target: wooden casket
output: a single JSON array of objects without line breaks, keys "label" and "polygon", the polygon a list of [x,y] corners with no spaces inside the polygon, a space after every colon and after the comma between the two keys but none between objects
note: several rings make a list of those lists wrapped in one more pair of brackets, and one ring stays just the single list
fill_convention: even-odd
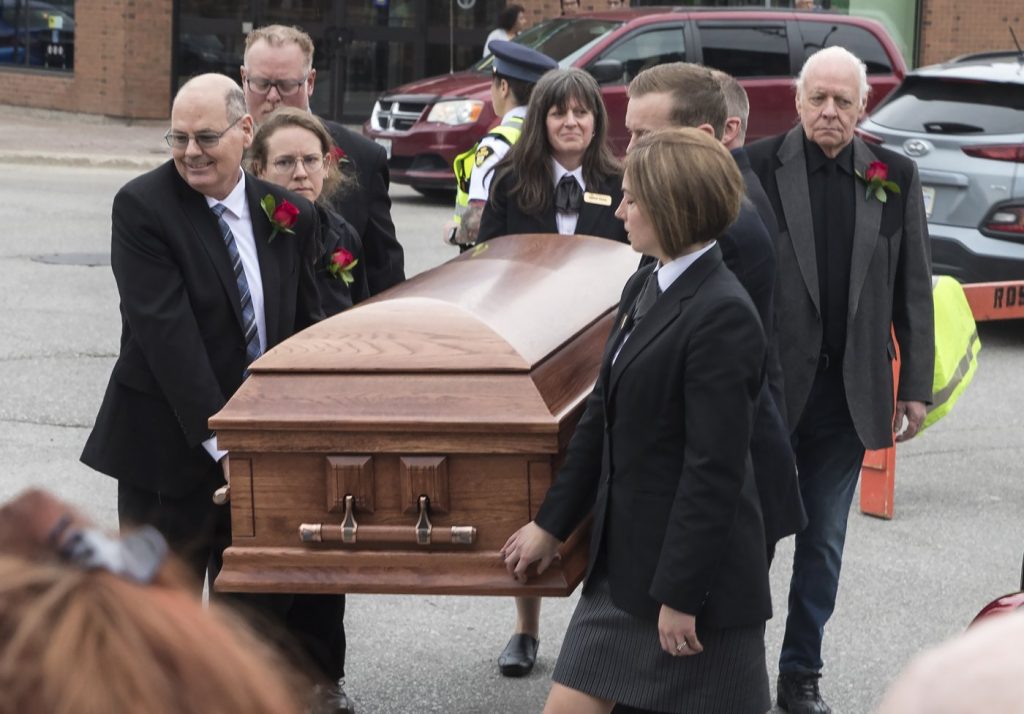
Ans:
[{"label": "wooden casket", "polygon": [[506,573],[498,552],[508,537],[535,515],[557,469],[592,386],[623,285],[639,261],[629,246],[598,238],[524,234],[490,241],[351,310],[319,323],[275,347],[252,365],[251,375],[223,409],[210,420],[221,447],[230,450],[232,540],[215,586],[218,591],[261,592],[569,595],[582,578],[586,567],[588,523],[580,527],[564,544],[560,562],[523,586]]}]

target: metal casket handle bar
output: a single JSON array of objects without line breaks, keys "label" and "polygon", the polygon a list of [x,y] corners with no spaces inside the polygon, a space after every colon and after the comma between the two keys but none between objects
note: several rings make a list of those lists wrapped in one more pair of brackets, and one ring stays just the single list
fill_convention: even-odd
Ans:
[{"label": "metal casket handle bar", "polygon": [[304,542],[325,542],[368,545],[390,543],[413,543],[422,546],[436,544],[470,545],[475,542],[477,534],[476,526],[453,526],[445,528],[434,527],[429,518],[429,498],[425,495],[420,495],[418,501],[418,515],[416,524],[412,526],[389,526],[359,525],[354,518],[354,496],[348,493],[345,497],[345,514],[341,524],[318,524],[304,523],[299,526],[299,537]]}]

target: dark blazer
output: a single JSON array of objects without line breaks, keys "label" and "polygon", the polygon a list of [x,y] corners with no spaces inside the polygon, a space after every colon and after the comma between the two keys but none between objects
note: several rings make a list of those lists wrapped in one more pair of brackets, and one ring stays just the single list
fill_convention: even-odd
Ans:
[{"label": "dark blazer", "polygon": [[778,232],[778,224],[770,201],[759,179],[751,166],[750,161],[743,146],[730,151],[744,180],[746,196],[752,203],[773,241]]},{"label": "dark blazer", "polygon": [[[768,544],[773,544],[782,538],[800,531],[807,524],[788,427],[779,402],[782,391],[781,369],[772,369],[771,360],[777,358],[773,293],[775,288],[775,251],[772,237],[761,220],[753,203],[745,198],[742,202],[738,218],[718,239],[725,264],[732,271],[751,298],[757,310],[768,341],[768,371],[758,399],[750,447]],[[641,265],[654,261],[645,257]],[[777,382],[770,381],[771,374],[776,375]]]},{"label": "dark blazer", "polygon": [[[204,197],[181,179],[172,160],[126,184],[113,199],[111,263],[120,298],[122,329],[120,351],[94,426],[80,459],[90,467],[143,489],[176,497],[187,495],[209,478],[213,462],[201,443],[212,435],[207,420],[223,407],[242,382],[246,353],[239,296],[235,275],[215,217]],[[263,285],[268,349],[322,317],[313,275],[318,217],[308,200],[246,174],[246,190]],[[280,233],[270,242],[271,225],[259,203],[268,194],[291,201],[301,212],[293,234]]]},{"label": "dark blazer", "polygon": [[337,146],[344,152],[347,163],[342,164],[342,171],[357,182],[356,186],[340,193],[333,201],[333,208],[353,226],[362,241],[366,256],[366,266],[370,295],[374,295],[404,280],[404,251],[397,239],[391,215],[391,202],[389,194],[389,171],[385,151],[381,146],[335,122],[322,119]]},{"label": "dark blazer", "polygon": [[[857,181],[846,345],[843,362],[843,378],[852,419],[858,435],[867,449],[886,448],[892,444],[893,385],[891,364],[896,351],[889,332],[892,323],[901,353],[898,400],[930,402],[934,359],[934,340],[930,248],[919,176],[914,162],[892,151],[853,139],[854,169],[862,174],[873,160],[888,164],[889,178],[902,188],[899,194],[890,192],[884,205],[874,197],[866,198],[864,185]],[[776,244],[778,266],[775,301],[778,312],[779,341],[789,425],[795,429],[806,404],[815,376],[822,335],[815,247],[802,126],[798,126],[786,134],[762,140],[746,147],[748,156],[769,197],[780,226]]]},{"label": "dark blazer", "polygon": [[[355,230],[348,222],[333,210],[316,205],[320,221],[319,236],[318,259],[316,265],[316,280],[324,315],[329,317],[341,312],[370,297],[366,267],[366,257],[362,242]],[[353,254],[357,264],[350,270],[355,281],[347,285],[342,278],[334,276],[329,269],[333,253],[342,247]]]},{"label": "dark blazer", "polygon": [[[548,210],[538,215],[525,213],[520,209],[515,200],[509,200],[509,194],[515,179],[511,173],[492,183],[491,198],[485,206],[481,219],[478,243],[503,235],[537,233],[558,233],[555,208],[552,203]],[[624,225],[614,214],[622,199],[622,175],[606,177],[597,187],[588,186],[587,192],[604,194],[611,197],[611,203],[607,206],[584,202],[581,207],[575,233],[579,235],[588,235],[616,240],[623,243],[628,242]]]},{"label": "dark blazer", "polygon": [[565,461],[535,518],[538,525],[563,541],[591,510],[594,516],[588,574],[604,557],[613,601],[619,607],[639,617],[656,620],[661,604],[695,615],[699,624],[721,628],[762,622],[771,616],[764,533],[748,449],[755,403],[762,383],[766,341],[757,313],[746,291],[724,264],[717,245],[701,257],[660,296],[612,362],[624,320],[652,268],[642,268],[627,282],[596,384],[568,448]]}]

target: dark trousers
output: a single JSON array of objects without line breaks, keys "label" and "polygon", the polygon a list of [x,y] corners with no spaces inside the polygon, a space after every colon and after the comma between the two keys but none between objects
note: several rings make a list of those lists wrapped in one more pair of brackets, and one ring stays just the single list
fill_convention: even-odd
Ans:
[{"label": "dark trousers", "polygon": [[808,526],[796,535],[793,568],[790,586],[786,626],[779,664],[780,673],[817,673],[822,669],[821,648],[825,626],[834,611],[850,508],[858,480],[865,451],[851,420],[842,382],[841,366],[835,366],[818,375],[794,436],[794,448],[797,460],[801,493],[808,518]]},{"label": "dark trousers", "polygon": [[332,682],[343,677],[346,645],[344,626],[345,596],[310,594],[214,594],[213,584],[222,567],[224,550],[230,545],[230,509],[226,506],[218,506],[212,503],[212,492],[223,483],[219,466],[213,465],[209,479],[193,493],[183,498],[171,498],[119,481],[118,488],[118,512],[121,529],[137,524],[151,524],[164,535],[174,553],[183,560],[194,576],[194,586],[197,596],[201,594],[204,580],[208,575],[211,596],[244,613],[260,633],[275,642],[301,671],[314,673],[312,678]]}]

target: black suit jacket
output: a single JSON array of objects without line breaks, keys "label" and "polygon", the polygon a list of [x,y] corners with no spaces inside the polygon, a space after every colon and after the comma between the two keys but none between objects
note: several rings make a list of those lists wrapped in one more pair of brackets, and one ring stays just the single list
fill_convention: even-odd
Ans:
[{"label": "black suit jacket", "polygon": [[601,557],[606,559],[611,595],[617,606],[637,616],[656,620],[661,604],[695,615],[700,626],[726,627],[763,622],[771,613],[763,528],[748,448],[755,404],[761,387],[766,342],[759,318],[749,296],[723,262],[717,245],[700,258],[660,296],[611,363],[621,337],[622,324],[652,268],[642,268],[627,283],[597,382],[567,450],[566,459],[537,514],[536,524],[563,541],[591,510],[594,514],[589,573]]},{"label": "black suit jacket", "polygon": [[[80,458],[92,468],[147,490],[180,498],[207,482],[214,462],[201,444],[212,435],[207,420],[223,407],[242,382],[246,352],[237,282],[217,222],[204,197],[180,178],[172,160],[126,184],[113,199],[111,263],[119,293],[122,328],[120,349],[96,422]],[[321,318],[313,272],[318,218],[308,200],[246,174],[246,194],[256,243],[265,303],[267,349]],[[293,234],[280,233],[270,242],[271,225],[258,202],[269,193],[279,202],[286,198],[301,210]]]},{"label": "black suit jacket", "polygon": [[342,171],[357,181],[356,186],[340,193],[333,203],[333,208],[353,226],[362,241],[366,257],[366,268],[370,295],[374,295],[404,280],[404,251],[397,239],[391,215],[391,202],[389,194],[389,171],[385,151],[381,146],[335,122],[322,119],[337,146],[344,152],[348,161],[342,165]]},{"label": "black suit jacket", "polygon": [[[863,174],[872,161],[880,161],[888,165],[889,178],[901,188],[899,195],[891,191],[885,204],[865,194],[864,183],[856,179],[854,239],[850,259],[847,334],[842,369],[849,410],[858,435],[867,449],[881,449],[892,445],[893,385],[891,369],[896,350],[890,335],[890,324],[900,346],[899,400],[930,402],[934,362],[934,337],[930,250],[919,175],[912,159],[853,138],[854,169]],[[779,343],[789,424],[795,429],[811,392],[822,342],[822,332],[814,232],[809,195],[803,128],[799,125],[787,133],[759,141],[746,147],[750,162],[771,201],[780,229],[776,242],[779,265],[775,295],[778,312]]]},{"label": "black suit jacket", "polygon": [[[784,417],[779,398],[783,390],[782,385],[770,379],[773,374],[781,381],[781,369],[772,369],[772,361],[777,351],[775,344],[773,295],[775,280],[775,255],[773,241],[752,202],[744,198],[737,220],[718,239],[725,264],[732,271],[751,298],[761,319],[768,341],[768,371],[758,401],[750,447],[761,504],[767,541],[771,544],[802,529],[806,524],[806,515],[800,494],[794,454],[791,445],[788,426]],[[645,256],[640,265],[650,264],[654,260]]]},{"label": "black suit jacket", "polygon": [[[537,215],[524,213],[515,200],[509,200],[509,193],[516,178],[510,173],[492,183],[491,198],[484,207],[477,243],[505,235],[539,233],[558,233],[555,208],[552,204],[547,211]],[[581,207],[575,233],[579,235],[590,235],[624,242],[628,242],[624,225],[614,214],[622,199],[622,175],[606,177],[597,187],[588,186],[587,191],[607,195],[611,200],[608,207],[584,201]]]},{"label": "black suit jacket", "polygon": [[778,223],[771,203],[759,179],[751,166],[749,157],[743,147],[736,148],[730,151],[741,173],[744,183],[746,196],[750,200],[773,242],[778,232]]}]

